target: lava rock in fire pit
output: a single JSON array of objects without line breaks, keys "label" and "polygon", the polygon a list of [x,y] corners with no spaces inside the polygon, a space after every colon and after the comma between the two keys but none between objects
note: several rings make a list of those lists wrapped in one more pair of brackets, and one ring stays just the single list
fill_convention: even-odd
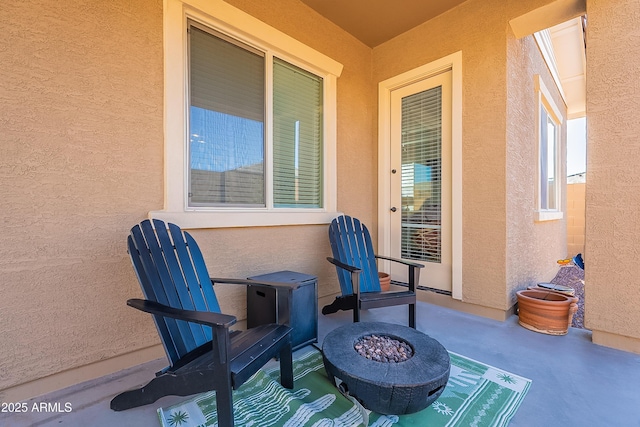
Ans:
[{"label": "lava rock in fire pit", "polygon": [[374,335],[368,335],[358,339],[354,345],[355,350],[362,356],[373,361],[388,363],[397,363],[405,361],[413,356],[413,350],[409,344],[403,341],[388,336]]}]

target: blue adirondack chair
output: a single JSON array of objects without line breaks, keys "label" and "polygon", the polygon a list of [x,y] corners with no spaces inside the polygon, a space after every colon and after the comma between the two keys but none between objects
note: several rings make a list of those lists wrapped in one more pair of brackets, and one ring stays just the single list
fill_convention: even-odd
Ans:
[{"label": "blue adirondack chair", "polygon": [[[129,299],[127,305],[152,314],[170,365],[143,387],[121,393],[111,401],[111,409],[119,411],[155,402],[158,398],[168,395],[184,396],[211,390],[216,390],[218,421],[220,426],[233,426],[232,390],[236,389],[273,357],[280,357],[281,383],[286,388],[293,388],[291,329],[286,325],[266,324],[244,331],[230,331],[229,327],[237,321],[234,316],[222,314],[214,291],[214,283],[244,284],[256,285],[256,281],[210,278],[201,251],[192,236],[175,225],[156,220],[146,220],[132,228],[128,241],[128,251],[143,292],[145,299]],[[278,284],[259,282],[264,285],[278,288]]]},{"label": "blue adirondack chair", "polygon": [[[329,228],[329,238],[332,250],[333,256],[326,259],[337,267],[336,268],[342,295],[337,297],[333,303],[323,307],[322,313],[326,315],[342,310],[353,310],[353,321],[357,323],[360,319],[360,310],[365,309],[408,304],[409,310],[409,326],[415,328],[415,311],[416,298],[415,287],[419,280],[420,269],[423,265],[399,259],[375,255],[369,231],[358,219],[343,215],[334,219]],[[408,269],[408,290],[398,291],[381,291],[376,259],[383,259],[406,265]]]}]

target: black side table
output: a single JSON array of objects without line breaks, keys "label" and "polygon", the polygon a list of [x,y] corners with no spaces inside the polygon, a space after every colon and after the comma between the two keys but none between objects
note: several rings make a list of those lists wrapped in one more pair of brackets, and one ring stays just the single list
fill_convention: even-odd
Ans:
[{"label": "black side table", "polygon": [[251,277],[247,279],[264,282],[276,282],[285,286],[278,289],[258,284],[247,286],[247,327],[251,328],[263,324],[271,323],[286,324],[292,328],[292,345],[295,350],[317,341],[318,312],[317,303],[318,299],[317,280],[316,276],[290,271],[281,271]]}]

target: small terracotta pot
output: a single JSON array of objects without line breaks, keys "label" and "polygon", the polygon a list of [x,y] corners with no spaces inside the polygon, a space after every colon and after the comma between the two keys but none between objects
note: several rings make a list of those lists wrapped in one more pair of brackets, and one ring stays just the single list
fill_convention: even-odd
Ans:
[{"label": "small terracotta pot", "polygon": [[378,272],[379,281],[380,281],[381,290],[384,291],[388,291],[390,288],[390,283],[391,279],[389,274],[382,272]]},{"label": "small terracotta pot", "polygon": [[554,292],[532,289],[530,290],[522,290],[517,292],[519,320],[519,324],[526,328],[537,332],[554,335],[565,335],[572,322],[572,318],[577,310],[577,306],[578,298]]}]

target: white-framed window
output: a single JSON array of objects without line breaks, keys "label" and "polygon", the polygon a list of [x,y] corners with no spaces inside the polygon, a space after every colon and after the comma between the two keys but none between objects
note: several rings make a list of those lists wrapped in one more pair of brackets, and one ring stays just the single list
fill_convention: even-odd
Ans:
[{"label": "white-framed window", "polygon": [[178,223],[184,228],[199,228],[327,223],[336,215],[336,81],[342,70],[341,64],[220,0],[166,0],[164,12],[165,84],[165,205],[163,210],[150,212],[150,216]]},{"label": "white-framed window", "polygon": [[538,102],[537,111],[538,160],[536,189],[537,195],[536,221],[563,219],[561,204],[561,152],[561,128],[563,120],[559,110],[539,75],[535,75],[535,86]]}]

